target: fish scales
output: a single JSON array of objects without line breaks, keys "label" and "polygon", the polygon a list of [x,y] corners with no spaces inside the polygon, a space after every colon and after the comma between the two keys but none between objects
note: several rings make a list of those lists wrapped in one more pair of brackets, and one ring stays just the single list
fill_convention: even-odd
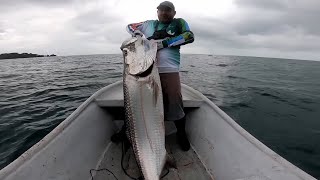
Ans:
[{"label": "fish scales", "polygon": [[161,85],[159,74],[155,63],[156,59],[156,43],[140,37],[133,37],[123,43],[121,47],[124,55],[124,65],[123,80],[124,98],[127,132],[128,138],[132,145],[134,154],[144,178],[152,180],[159,179],[161,173],[166,161],[167,155],[165,147],[165,135],[163,109],[163,103]]}]

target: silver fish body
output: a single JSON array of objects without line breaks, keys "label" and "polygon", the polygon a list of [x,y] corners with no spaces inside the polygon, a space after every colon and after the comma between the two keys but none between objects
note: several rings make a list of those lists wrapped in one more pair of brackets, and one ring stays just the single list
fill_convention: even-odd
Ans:
[{"label": "silver fish body", "polygon": [[155,63],[156,57],[157,47],[155,43],[144,38],[140,37],[133,37],[122,44],[121,48],[124,55],[124,65],[123,80],[124,98],[127,133],[128,138],[132,145],[134,154],[144,178],[147,180],[155,180],[159,179],[162,171],[167,159],[167,153],[165,147],[165,134],[163,110],[163,103],[161,85],[159,74]]}]

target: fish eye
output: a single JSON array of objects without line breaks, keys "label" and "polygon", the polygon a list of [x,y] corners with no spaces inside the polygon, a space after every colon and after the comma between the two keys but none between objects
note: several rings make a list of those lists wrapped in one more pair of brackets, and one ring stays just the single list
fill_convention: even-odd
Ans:
[{"label": "fish eye", "polygon": [[128,49],[127,48],[123,48],[122,51],[124,55],[127,55],[128,53]]}]

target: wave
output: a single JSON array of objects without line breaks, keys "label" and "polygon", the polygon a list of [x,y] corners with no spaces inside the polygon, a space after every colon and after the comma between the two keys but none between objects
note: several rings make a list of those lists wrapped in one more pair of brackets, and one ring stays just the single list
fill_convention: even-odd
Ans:
[{"label": "wave", "polygon": [[237,76],[229,75],[228,74],[227,78],[232,79],[240,79],[244,80],[248,78],[246,78]]},{"label": "wave", "polygon": [[218,64],[215,66],[222,67],[227,67],[229,65],[225,64]]},{"label": "wave", "polygon": [[19,74],[0,74],[0,79],[10,79],[22,76]]},{"label": "wave", "polygon": [[216,97],[214,94],[204,93],[202,94],[205,95],[208,99],[212,100],[217,98]]},{"label": "wave", "polygon": [[269,93],[263,92],[259,94],[262,96],[264,96],[272,98],[276,100],[284,102],[288,102],[288,101],[284,99],[279,96],[274,95]]}]

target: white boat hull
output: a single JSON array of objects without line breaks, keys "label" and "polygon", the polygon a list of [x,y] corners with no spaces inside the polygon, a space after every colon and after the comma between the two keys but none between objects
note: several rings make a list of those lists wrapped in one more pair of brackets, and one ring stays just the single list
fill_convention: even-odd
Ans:
[{"label": "white boat hull", "polygon": [[[117,114],[115,110],[123,108],[123,101],[122,82],[117,82],[99,90],[88,99],[74,112],[51,132],[40,141],[14,161],[0,171],[0,180],[7,180],[64,179],[86,180],[90,179],[90,169],[101,168],[101,164],[106,164],[102,161],[109,161],[106,155],[113,156],[114,150],[113,144],[110,140],[111,135],[117,130],[116,121],[121,119],[122,115]],[[193,150],[196,154],[198,159],[196,163],[201,163],[207,173],[207,176],[195,176],[204,179],[227,180],[253,180],[257,179],[262,180],[316,180],[314,178],[289,162],[277,154],[259,141],[242,128],[232,119],[202,94],[188,86],[182,85],[182,92],[185,106],[187,110],[187,133],[191,143]],[[121,172],[121,168],[116,167],[119,177]],[[167,128],[167,134],[174,132]],[[196,171],[188,173],[198,173]],[[110,175],[109,179],[114,179]]]}]

